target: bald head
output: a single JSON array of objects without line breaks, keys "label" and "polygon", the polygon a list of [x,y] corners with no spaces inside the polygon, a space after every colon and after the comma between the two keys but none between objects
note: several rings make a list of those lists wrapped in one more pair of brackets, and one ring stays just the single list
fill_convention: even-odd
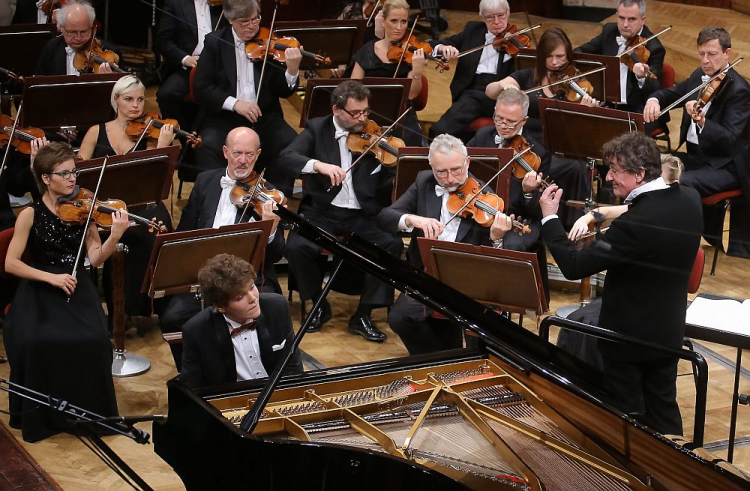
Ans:
[{"label": "bald head", "polygon": [[61,29],[66,44],[76,51],[80,50],[90,41],[92,34],[92,26],[95,19],[95,12],[93,8],[89,3],[83,2],[74,2],[66,5],[57,11],[56,18],[58,24]]},{"label": "bald head", "polygon": [[249,176],[253,169],[261,152],[259,135],[253,130],[246,127],[238,127],[228,133],[223,150],[224,156],[228,162],[227,173],[230,178],[237,180],[241,180]]}]

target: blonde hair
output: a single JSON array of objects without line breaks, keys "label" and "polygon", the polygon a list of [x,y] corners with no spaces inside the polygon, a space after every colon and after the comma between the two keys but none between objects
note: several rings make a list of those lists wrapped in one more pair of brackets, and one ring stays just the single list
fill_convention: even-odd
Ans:
[{"label": "blonde hair", "polygon": [[134,75],[126,75],[119,79],[114,85],[111,96],[111,104],[116,113],[117,111],[117,105],[116,101],[119,96],[124,93],[139,89],[143,89],[145,92],[145,87],[141,81]]},{"label": "blonde hair", "polygon": [[678,157],[670,154],[661,154],[662,177],[667,184],[671,184],[675,182],[678,182],[684,170],[684,165]]},{"label": "blonde hair", "polygon": [[387,0],[383,6],[383,17],[387,18],[389,14],[392,10],[405,9],[408,14],[409,8],[409,3],[405,0]]}]

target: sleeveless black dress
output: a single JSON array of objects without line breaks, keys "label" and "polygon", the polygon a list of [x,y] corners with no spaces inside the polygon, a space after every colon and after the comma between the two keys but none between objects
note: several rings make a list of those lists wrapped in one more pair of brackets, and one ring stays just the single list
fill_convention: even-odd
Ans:
[{"label": "sleeveless black dress", "polygon": [[[80,265],[77,277],[77,286],[69,302],[64,290],[42,282],[22,280],[13,301],[3,331],[5,344],[11,369],[10,381],[49,395],[105,417],[117,416],[117,405],[112,377],[112,350],[105,318],[96,288],[89,274]],[[33,205],[35,213],[29,243],[35,268],[55,274],[71,273],[84,227],[66,225],[39,200]],[[60,414],[10,393],[10,426],[21,430],[25,441],[34,442],[70,428],[69,422]]]}]

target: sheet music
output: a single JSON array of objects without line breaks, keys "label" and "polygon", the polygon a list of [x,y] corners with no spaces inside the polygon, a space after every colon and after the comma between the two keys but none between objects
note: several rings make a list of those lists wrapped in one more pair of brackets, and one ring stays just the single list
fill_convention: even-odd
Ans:
[{"label": "sheet music", "polygon": [[687,310],[686,317],[686,323],[728,332],[750,336],[750,299],[740,302],[736,300],[728,299],[710,299],[698,296],[693,301]]}]

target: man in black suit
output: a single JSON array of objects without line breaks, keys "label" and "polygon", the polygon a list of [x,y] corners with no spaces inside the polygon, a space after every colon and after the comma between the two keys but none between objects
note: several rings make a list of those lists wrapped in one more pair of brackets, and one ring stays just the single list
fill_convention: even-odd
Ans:
[{"label": "man in black suit", "polygon": [[[457,136],[466,142],[471,136],[470,125],[473,120],[482,117],[491,117],[495,103],[485,94],[485,89],[488,84],[505,78],[515,70],[515,63],[512,57],[503,51],[498,51],[490,44],[483,49],[459,58],[450,86],[452,101],[452,105],[430,129],[431,138],[446,133]],[[434,54],[439,54],[449,61],[457,57],[459,53],[469,49],[484,45],[506,30],[510,12],[507,0],[482,0],[479,5],[479,13],[483,22],[474,21],[468,22],[460,33],[439,41],[433,41]]]},{"label": "man in black suit", "polygon": [[[284,357],[285,350],[293,343],[294,334],[288,302],[281,295],[270,293],[259,293],[253,282],[255,274],[251,265],[242,259],[226,254],[219,254],[207,262],[199,273],[199,281],[203,297],[211,306],[202,311],[185,324],[183,331],[183,355],[181,367],[180,380],[190,387],[208,386],[237,381],[268,377]],[[303,373],[299,352],[295,352],[285,374]]]},{"label": "man in black suit", "polygon": [[[579,47],[574,51],[596,54],[618,56],[627,49],[626,45],[635,37],[647,38],[654,35],[645,24],[646,14],[645,0],[619,0],[617,7],[617,23],[606,23],[600,34]],[[659,89],[660,85],[658,78],[662,74],[665,55],[665,50],[659,39],[655,38],[649,41],[645,46],[650,53],[647,63],[635,63],[632,71],[623,63],[619,63],[620,73],[620,103],[617,108],[625,110],[638,112],[642,111],[650,94]],[[652,78],[647,75],[650,71],[657,78]],[[648,127],[647,134],[654,128]]]},{"label": "man in black suit", "polygon": [[[511,227],[511,219],[501,212],[497,213],[491,227],[485,228],[472,219],[455,218],[448,223],[452,215],[447,208],[449,194],[460,188],[469,177],[469,159],[466,148],[458,138],[445,134],[436,137],[431,144],[428,157],[431,169],[420,172],[415,181],[402,196],[378,215],[378,223],[385,231],[412,231],[412,236],[407,254],[408,261],[418,269],[423,269],[423,263],[416,238],[420,237],[478,245],[502,247],[504,235]],[[456,324],[444,322],[438,323],[430,322],[431,309],[402,293],[389,312],[388,321],[392,330],[397,333],[411,355],[463,347],[462,328]]]},{"label": "man in black suit", "polygon": [[213,31],[221,15],[222,6],[210,6],[207,0],[166,0],[164,6],[156,39],[156,47],[165,59],[166,77],[156,94],[158,104],[163,117],[177,119],[181,127],[186,129],[190,126],[184,112],[185,98],[189,91],[189,82],[191,70],[196,67],[203,48],[205,35]]},{"label": "man in black suit", "polygon": [[[556,215],[563,191],[552,185],[544,192],[540,200],[543,216],[542,235],[563,274],[570,279],[578,279],[606,270],[599,325],[604,328],[673,349],[680,349],[683,341],[688,282],[699,244],[702,222],[700,198],[695,190],[676,184],[667,187],[662,180],[660,154],[655,142],[641,133],[631,132],[620,136],[604,145],[604,160],[609,166],[607,180],[613,183],[613,194],[631,203],[628,211],[613,221],[607,233],[588,247],[578,251],[569,239]],[[600,341],[598,345],[603,357],[607,387],[615,397],[616,406],[624,412],[634,415],[663,434],[682,434],[682,422],[676,399],[677,358],[666,357],[642,348]]]},{"label": "man in black suit", "polygon": [[251,124],[264,144],[264,152],[258,164],[259,168],[267,168],[266,177],[286,194],[291,195],[294,178],[281,172],[275,161],[280,152],[295,138],[296,132],[285,122],[279,99],[291,96],[299,84],[299,68],[302,55],[298,48],[285,49],[286,69],[280,64],[269,61],[266,65],[261,85],[262,61],[254,62],[248,59],[244,51],[245,44],[255,38],[260,28],[260,8],[256,0],[224,0],[224,14],[230,24],[206,36],[194,83],[197,101],[207,109],[209,113],[201,125],[199,132],[203,139],[203,145],[196,149],[196,161],[203,170],[225,167],[221,149],[228,132],[235,127]]},{"label": "man in black suit", "polygon": [[[370,112],[369,103],[370,91],[358,81],[350,80],[342,83],[333,91],[331,99],[333,116],[309,119],[304,130],[280,156],[279,161],[295,176],[302,176],[305,182],[304,195],[298,212],[311,223],[333,234],[344,234],[352,232],[398,257],[403,247],[401,239],[377,227],[373,219],[380,211],[384,203],[390,199],[394,176],[393,169],[383,167],[372,153],[365,154],[355,166],[351,167],[355,159],[345,143],[349,133],[361,132]],[[292,232],[288,239],[286,253],[290,271],[297,279],[300,297],[304,301],[318,298],[322,291],[322,272],[318,266],[320,247]],[[362,292],[358,308],[349,321],[349,331],[371,341],[382,342],[386,337],[372,322],[370,315],[373,308],[392,305],[394,289],[370,275],[364,275]],[[332,315],[327,301],[322,308],[311,313],[313,330],[318,330]]]},{"label": "man in black suit", "polygon": [[[93,34],[93,23],[95,19],[95,11],[91,4],[83,0],[79,0],[67,4],[57,11],[57,22],[62,34],[48,41],[43,50],[37,64],[35,75],[78,75],[78,71],[74,68],[73,61],[77,52],[86,48]],[[99,68],[99,73],[111,73],[112,71],[108,63],[102,63]],[[103,43],[105,49],[112,50],[121,55],[115,48],[107,43]]]},{"label": "man in black suit", "polygon": [[[675,153],[685,165],[685,172],[680,179],[681,184],[695,188],[703,197],[723,191],[742,188],[746,200],[732,207],[730,230],[729,254],[750,258],[750,230],[748,214],[750,203],[750,159],[748,155],[748,121],[750,117],[750,84],[738,73],[731,68],[717,89],[712,101],[696,112],[696,96],[690,97],[678,107],[684,107],[680,130],[680,145],[686,143],[686,153]],[[720,27],[706,27],[699,32],[697,43],[702,66],[693,72],[688,79],[668,89],[661,90],[653,94],[644,109],[644,119],[652,122],[663,108],[671,104],[728,66],[732,54],[730,33]],[[707,214],[704,235],[720,240],[723,224],[721,217]]]}]

